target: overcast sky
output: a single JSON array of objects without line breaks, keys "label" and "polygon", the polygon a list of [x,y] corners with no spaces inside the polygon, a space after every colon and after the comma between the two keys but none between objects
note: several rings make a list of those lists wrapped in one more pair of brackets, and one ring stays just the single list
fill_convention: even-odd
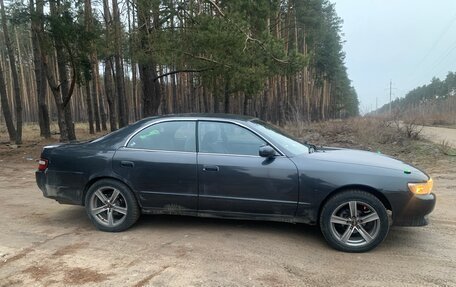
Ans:
[{"label": "overcast sky", "polygon": [[456,0],[330,0],[336,4],[336,11],[343,20],[344,48],[349,76],[358,94],[360,101],[360,110],[364,113],[374,109],[378,97],[378,108],[389,101],[389,81],[393,81],[393,98],[402,97],[410,90],[418,86],[429,83],[434,76],[444,79],[448,71],[456,72]]}]

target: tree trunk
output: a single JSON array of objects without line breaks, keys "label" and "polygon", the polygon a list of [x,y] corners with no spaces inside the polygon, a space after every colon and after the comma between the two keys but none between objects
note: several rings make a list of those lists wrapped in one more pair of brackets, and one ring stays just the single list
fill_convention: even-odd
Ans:
[{"label": "tree trunk", "polygon": [[[66,67],[62,44],[58,39],[55,41],[57,61],[57,71],[53,68],[49,66],[46,50],[48,50],[43,39],[44,35],[44,31],[34,29],[33,33],[36,35],[39,49],[39,53],[41,57],[43,70],[46,77],[55,102],[55,106],[57,111],[59,129],[60,133],[60,141],[76,140],[72,119],[70,99],[72,94],[68,88],[68,84]],[[50,9],[52,15],[56,16],[58,1],[50,1]],[[58,83],[56,78],[55,73],[59,73],[60,83]]]},{"label": "tree trunk", "polygon": [[7,95],[6,88],[3,71],[1,64],[0,66],[0,96],[2,111],[4,117],[8,132],[11,143],[12,142],[16,140],[16,133],[10,108]]},{"label": "tree trunk", "polygon": [[60,134],[60,141],[64,142],[69,140],[67,123],[65,119],[64,112],[64,108],[60,90],[54,75],[52,68],[48,66],[47,55],[43,54],[43,50],[41,47],[41,40],[40,42],[40,52],[42,60],[44,70],[54,99],[57,113],[58,123]]},{"label": "tree trunk", "polygon": [[[97,93],[98,97],[97,97],[99,105],[98,104],[100,118],[101,122],[101,128],[104,132],[105,131],[107,130],[107,126],[106,124],[107,120],[107,116],[105,110],[104,104],[104,100],[103,100],[100,86],[101,86],[99,74],[99,69],[98,64],[93,68],[95,68],[95,79],[94,79],[96,83]],[[97,62],[98,63],[98,59]]]},{"label": "tree trunk", "polygon": [[[104,74],[104,83],[106,99],[108,104],[108,110],[110,125],[110,130],[113,131],[117,130],[117,118],[116,99],[115,95],[113,91],[113,78],[112,74],[113,70],[112,65],[112,56],[108,55],[105,59]],[[106,28],[106,32],[105,37],[106,41],[106,49],[109,51],[111,43],[112,27],[112,21],[110,12],[109,7],[109,0],[103,0],[103,5],[104,17]]]},{"label": "tree trunk", "polygon": [[[57,64],[57,69],[59,77],[60,86],[60,90],[62,97],[62,105],[59,106],[64,109],[63,113],[65,117],[66,128],[67,130],[68,140],[71,141],[76,140],[76,137],[72,115],[70,99],[71,99],[72,93],[73,90],[70,90],[70,85],[68,78],[68,74],[66,58],[64,50],[64,46],[60,38],[55,38],[54,42],[56,50]],[[56,16],[58,15],[57,6],[60,6],[59,0],[52,0],[50,5],[51,15]],[[73,77],[72,81],[76,80]]]},{"label": "tree trunk", "polygon": [[[98,96],[97,79],[98,75],[96,74],[97,70],[96,68],[98,63],[95,46],[91,43],[91,51],[90,56],[92,76],[91,77],[91,94],[86,97],[90,98],[90,102],[92,102],[92,105],[88,105],[89,121],[90,126],[90,111],[93,105],[92,116],[92,121],[95,120],[95,128],[98,133],[101,129],[100,128],[100,119],[98,105]],[[93,30],[92,25],[92,11],[91,0],[85,0],[84,4],[85,20],[85,27],[87,32],[89,33]],[[90,88],[86,88],[87,92],[89,92]],[[89,85],[89,83],[86,84]],[[93,129],[93,127],[90,128]]]},{"label": "tree trunk", "polygon": [[86,99],[87,111],[89,128],[89,132],[90,134],[94,134],[95,133],[94,126],[93,112],[92,103],[92,97],[91,93],[90,84],[88,81],[85,86],[86,90]]},{"label": "tree trunk", "polygon": [[157,75],[155,69],[155,65],[151,64],[141,64],[140,62],[139,67],[140,77],[142,85],[143,116],[145,117],[149,116],[156,115],[161,101],[161,96],[160,89],[158,81],[154,81]]},{"label": "tree trunk", "polygon": [[121,45],[122,41],[121,30],[121,24],[120,17],[117,0],[112,0],[113,12],[114,38],[114,47],[115,51],[114,55],[115,65],[115,80],[117,96],[118,118],[119,127],[122,127],[128,125],[128,121],[127,104],[125,91],[124,74],[122,60],[122,56]]},{"label": "tree trunk", "polygon": [[4,39],[8,55],[12,77],[13,82],[14,100],[15,107],[16,113],[16,137],[15,141],[17,145],[22,143],[22,106],[20,90],[17,70],[16,67],[16,62],[12,45],[10,39],[7,25],[5,9],[3,0],[0,0],[1,18],[3,30]]},{"label": "tree trunk", "polygon": [[113,85],[112,68],[112,64],[110,59],[105,60],[104,80],[105,90],[107,102],[108,104],[109,114],[110,126],[110,130],[113,131],[117,130],[117,120],[116,115],[117,113],[115,101],[115,97],[113,91]]},{"label": "tree trunk", "polygon": [[143,115],[145,117],[157,114],[161,99],[161,93],[160,84],[157,79],[156,64],[153,60],[153,56],[148,43],[149,39],[149,34],[152,29],[151,24],[150,25],[152,16],[150,10],[153,9],[154,16],[153,21],[154,29],[157,29],[159,24],[158,17],[159,7],[150,7],[150,2],[147,0],[140,0],[137,4],[137,13],[138,25],[141,49],[146,53],[147,58],[139,63],[139,70],[142,87]]},{"label": "tree trunk", "polygon": [[93,107],[95,123],[95,128],[96,132],[100,132],[101,131],[100,120],[99,99],[98,92],[98,73],[97,75],[98,70],[96,66],[98,65],[98,61],[95,56],[92,67],[92,81],[91,79],[92,87],[92,93]]},{"label": "tree trunk", "polygon": [[229,113],[230,111],[230,101],[229,84],[229,78],[225,79],[224,97],[224,113]]},{"label": "tree trunk", "polygon": [[[132,88],[132,102],[134,115],[133,116],[134,121],[138,121],[140,118],[138,108],[137,85],[137,67],[134,56],[133,51],[133,37],[129,37],[130,53],[131,68],[132,80],[131,84]],[[134,8],[136,5],[135,0],[131,1],[127,1],[128,28],[128,32],[130,35],[135,28],[135,18]]]},{"label": "tree trunk", "polygon": [[32,44],[34,64],[34,70],[37,94],[38,113],[38,117],[40,129],[40,136],[50,139],[51,135],[49,113],[46,101],[47,87],[46,78],[45,73],[43,69],[43,64],[39,50],[39,44],[37,36],[33,31],[43,31],[43,25],[42,21],[39,16],[43,14],[44,0],[36,0],[36,10],[33,0],[30,0],[30,12],[32,16],[31,26],[32,32]]}]

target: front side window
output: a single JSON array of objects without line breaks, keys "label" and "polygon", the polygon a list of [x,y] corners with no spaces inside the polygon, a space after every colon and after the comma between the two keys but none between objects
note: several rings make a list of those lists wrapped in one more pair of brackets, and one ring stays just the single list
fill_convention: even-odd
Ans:
[{"label": "front side window", "polygon": [[179,151],[190,152],[196,152],[195,128],[196,124],[192,121],[173,121],[171,122],[164,122],[152,125],[144,129],[135,135],[128,143],[127,147],[132,148],[154,150]]},{"label": "front side window", "polygon": [[309,153],[309,147],[295,139],[281,130],[277,127],[268,123],[259,120],[255,120],[250,123],[256,124],[255,125],[256,130],[262,133],[268,137],[272,140],[279,144],[279,146],[285,149],[294,156],[300,154]]},{"label": "front side window", "polygon": [[206,153],[232,154],[241,155],[251,155],[258,156],[260,147],[267,143],[249,130],[234,124],[230,123],[202,121],[203,122],[199,122],[198,132],[199,142],[199,151]]}]

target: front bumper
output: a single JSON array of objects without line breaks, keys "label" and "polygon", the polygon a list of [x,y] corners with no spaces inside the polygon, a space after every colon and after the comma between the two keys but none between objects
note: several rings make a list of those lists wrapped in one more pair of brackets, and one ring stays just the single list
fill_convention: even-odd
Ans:
[{"label": "front bumper", "polygon": [[428,224],[428,220],[427,215],[431,213],[434,209],[436,202],[436,197],[434,193],[424,195],[415,195],[410,198],[403,209],[396,215],[393,214],[393,224],[399,226],[423,226]]}]

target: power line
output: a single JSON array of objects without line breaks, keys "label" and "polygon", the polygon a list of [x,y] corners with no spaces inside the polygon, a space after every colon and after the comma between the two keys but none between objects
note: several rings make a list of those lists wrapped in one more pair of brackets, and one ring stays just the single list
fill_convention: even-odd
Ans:
[{"label": "power line", "polygon": [[446,50],[446,54],[440,58],[436,65],[435,64],[431,70],[431,73],[433,73],[438,70],[440,70],[439,67],[443,64],[444,64],[448,57],[449,56],[456,50],[456,41],[449,47],[450,48]]},{"label": "power line", "polygon": [[392,95],[392,80],[390,80],[389,96],[390,97],[389,108],[389,112],[390,116],[392,114],[391,111]]},{"label": "power line", "polygon": [[375,114],[378,114],[378,97],[376,97],[376,103]]},{"label": "power line", "polygon": [[411,75],[408,79],[407,82],[416,78],[416,74],[419,69],[421,66],[431,53],[438,45],[440,41],[456,21],[456,13],[455,16],[451,18],[448,24],[447,24],[439,35],[437,39],[431,47],[426,53],[425,55],[419,62],[415,67]]},{"label": "power line", "polygon": [[433,45],[427,52],[420,62],[419,61],[418,67],[424,62],[431,53],[437,46],[442,38],[448,31],[456,20],[456,14],[450,21],[450,22],[443,30],[440,34],[436,42],[435,40]]}]

